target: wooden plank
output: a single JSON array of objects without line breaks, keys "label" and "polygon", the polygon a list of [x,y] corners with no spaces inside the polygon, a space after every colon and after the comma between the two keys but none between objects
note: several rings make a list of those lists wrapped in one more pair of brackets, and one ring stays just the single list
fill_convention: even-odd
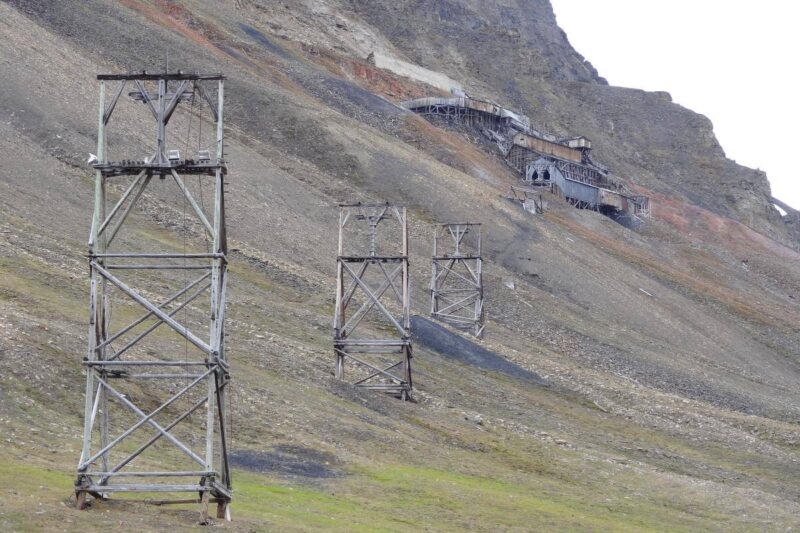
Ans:
[{"label": "wooden plank", "polygon": [[136,73],[104,74],[97,74],[97,80],[132,80],[151,81],[166,80],[170,81],[189,80],[201,81],[224,80],[227,78],[221,73],[211,74],[185,73],[181,72],[169,73],[149,73],[144,71]]}]

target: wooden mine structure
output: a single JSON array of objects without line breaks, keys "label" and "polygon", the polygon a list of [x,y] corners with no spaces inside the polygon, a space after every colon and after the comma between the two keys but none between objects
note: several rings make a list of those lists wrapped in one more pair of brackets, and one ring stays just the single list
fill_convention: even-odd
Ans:
[{"label": "wooden mine structure", "polygon": [[[354,363],[347,372],[354,374],[350,381],[356,386],[397,395],[404,400],[410,399],[413,384],[411,368],[412,348],[410,310],[407,208],[386,204],[372,205],[340,205],[336,298],[334,329],[335,377],[341,380],[345,379],[345,367],[348,360]],[[365,320],[369,315],[374,329],[368,330]],[[380,228],[386,228],[385,234],[377,234]]]},{"label": "wooden mine structure", "polygon": [[437,97],[421,98],[400,103],[402,107],[427,117],[437,117],[460,122],[480,130],[486,138],[497,144],[505,159],[506,163],[522,175],[522,181],[529,187],[546,187],[575,207],[598,211],[627,226],[635,227],[650,215],[650,201],[648,197],[631,193],[624,185],[610,177],[608,169],[591,159],[592,143],[584,136],[561,138],[532,128],[528,117],[490,102],[464,96],[451,98]]},{"label": "wooden mine structure", "polygon": [[[224,347],[224,321],[227,274],[227,252],[224,199],[223,108],[225,77],[221,76],[177,73],[97,75],[100,85],[97,154],[89,159],[95,171],[95,198],[88,253],[90,272],[90,316],[88,349],[83,363],[86,371],[83,445],[75,483],[78,509],[87,506],[90,497],[106,499],[114,493],[164,493],[160,503],[200,503],[203,522],[207,520],[209,503],[217,503],[217,517],[230,519],[231,481],[229,466],[226,403],[229,368]],[[206,246],[189,254],[186,245],[164,245],[164,236],[135,232],[149,243],[142,250],[120,234],[133,211],[141,211],[141,196],[148,189],[164,201],[170,193],[183,204],[185,232],[187,210],[205,234]],[[122,119],[144,113],[141,123],[155,119],[154,149],[144,159],[109,161],[108,126],[115,108],[119,109],[126,88],[132,89],[123,105],[132,107],[134,115],[122,113]],[[216,127],[206,132],[210,149],[200,150],[194,158],[181,158],[177,142],[167,138],[167,128],[174,113],[188,101],[190,118],[196,105],[207,109]],[[208,215],[203,205],[202,184],[213,182],[213,204]],[[131,121],[113,138],[128,140],[127,134],[138,123]],[[111,101],[106,102],[106,84],[117,82]],[[191,303],[205,294],[208,303],[196,309]],[[190,493],[192,498],[176,499],[175,493]],[[191,191],[199,187],[200,203]],[[122,193],[115,202],[109,201],[117,192]],[[199,319],[187,319],[193,311]],[[112,302],[116,311],[112,320]]]},{"label": "wooden mine structure", "polygon": [[423,115],[430,116],[439,116],[451,119],[459,119],[471,125],[485,126],[497,130],[504,128],[511,128],[521,131],[530,131],[530,121],[528,117],[502,107],[492,102],[464,96],[447,98],[443,97],[428,97],[411,100],[401,103],[401,106]]},{"label": "wooden mine structure", "polygon": [[[484,299],[482,277],[481,224],[473,223],[448,223],[435,226],[433,245],[431,289],[431,316],[437,319],[461,329],[469,330],[474,336],[481,337],[484,329]],[[472,237],[470,243],[466,242],[468,236]]]}]

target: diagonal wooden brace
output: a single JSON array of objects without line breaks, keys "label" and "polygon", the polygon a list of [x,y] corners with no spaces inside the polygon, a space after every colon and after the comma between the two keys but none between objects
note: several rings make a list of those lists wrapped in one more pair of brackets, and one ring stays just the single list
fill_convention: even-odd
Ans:
[{"label": "diagonal wooden brace", "polygon": [[92,268],[138,303],[150,311],[174,330],[197,347],[210,355],[217,356],[215,352],[210,346],[200,339],[185,327],[176,321],[142,296],[95,262],[91,261]]},{"label": "diagonal wooden brace", "polygon": [[205,462],[180,442],[152,419],[156,415],[183,396],[186,392],[199,383],[216,369],[210,368],[203,374],[159,406],[159,407],[147,415],[121,394],[112,387],[104,380],[98,377],[98,382],[116,398],[142,417],[139,421],[129,428],[100,450],[79,465],[78,471],[84,471],[88,468],[90,464],[113,448],[137,429],[146,423],[150,423],[170,440],[191,457],[205,467]]},{"label": "diagonal wooden brace", "polygon": [[408,336],[408,332],[405,329],[379,300],[366,284],[359,278],[354,273],[345,262],[341,262],[344,268],[353,278],[359,286],[365,293],[393,324],[401,335]]},{"label": "diagonal wooden brace", "polygon": [[[343,327],[341,331],[343,336],[355,329],[364,317],[374,306],[374,299],[363,303],[359,309],[354,313]],[[391,275],[386,274],[386,279],[376,290],[375,294],[378,299],[382,297],[394,278],[396,278],[402,271],[402,264],[393,271]]]}]

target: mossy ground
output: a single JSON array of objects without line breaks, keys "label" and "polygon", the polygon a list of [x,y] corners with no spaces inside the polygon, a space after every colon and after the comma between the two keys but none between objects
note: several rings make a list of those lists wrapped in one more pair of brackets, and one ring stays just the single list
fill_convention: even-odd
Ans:
[{"label": "mossy ground", "polygon": [[[654,498],[641,493],[646,481],[631,476],[630,492],[609,486],[589,487],[537,476],[527,476],[524,483],[503,481],[486,476],[466,475],[441,470],[394,464],[359,468],[339,480],[320,486],[311,486],[235,470],[236,492],[232,509],[235,520],[228,524],[216,520],[214,525],[235,531],[454,531],[473,530],[484,531],[575,530],[592,531],[721,530],[732,524],[729,516],[711,510],[701,502],[677,493]],[[0,465],[0,482],[8,488],[0,520],[0,528],[6,531],[65,530],[100,530],[113,527],[138,528],[142,530],[191,529],[199,517],[196,505],[153,506],[120,499],[96,503],[83,513],[73,509],[70,494],[73,479],[67,469],[2,461]]]}]

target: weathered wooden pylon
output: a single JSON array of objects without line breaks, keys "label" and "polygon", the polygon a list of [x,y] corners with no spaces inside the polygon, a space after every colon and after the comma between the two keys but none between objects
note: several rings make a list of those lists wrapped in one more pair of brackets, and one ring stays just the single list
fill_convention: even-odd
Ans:
[{"label": "weathered wooden pylon", "polygon": [[[484,328],[484,298],[482,278],[481,225],[474,223],[449,223],[436,226],[434,234],[431,286],[431,316],[459,328],[468,330],[478,337],[482,336]],[[468,236],[472,237],[467,243]]]},{"label": "weathered wooden pylon", "polygon": [[[344,381],[346,361],[352,361],[353,384],[360,387],[388,392],[409,400],[412,387],[412,344],[410,322],[408,235],[406,208],[387,204],[377,205],[340,205],[336,301],[334,327],[335,376]],[[394,226],[395,234],[395,247],[379,241],[377,232],[381,224]],[[368,331],[363,319],[372,314],[372,331]],[[348,224],[359,227],[353,229],[347,240],[345,235]],[[361,240],[350,250],[360,234]],[[348,311],[354,307],[358,308],[351,315]]]},{"label": "weathered wooden pylon", "polygon": [[[224,320],[227,274],[227,247],[225,230],[223,128],[224,76],[176,73],[150,74],[144,73],[101,75],[97,154],[89,160],[95,170],[95,199],[88,254],[90,275],[90,308],[89,345],[84,361],[86,372],[83,446],[77,469],[75,489],[79,509],[88,505],[89,495],[104,499],[117,492],[156,493],[191,493],[194,498],[159,500],[163,503],[200,502],[203,522],[207,519],[209,503],[217,503],[217,517],[228,518],[231,493],[226,416],[226,387],[229,382],[229,368],[224,348]],[[154,238],[143,250],[118,237],[146,189],[157,189],[163,201],[168,188],[179,198],[185,212],[193,212],[206,236],[206,247],[187,254],[185,236],[182,250]],[[108,161],[107,125],[127,86],[139,109],[155,120],[155,149],[145,159]],[[196,158],[181,158],[177,141],[168,146],[167,125],[182,101],[208,108],[216,127],[212,150],[199,148]],[[201,194],[203,181],[213,181],[213,210],[208,216],[181,175],[196,175]],[[117,182],[126,186],[118,201],[109,203],[109,194]],[[156,296],[171,282],[182,287],[157,301]],[[105,102],[105,87],[110,81],[118,84],[110,103]],[[198,309],[190,304],[205,294],[210,306]],[[187,316],[193,309],[200,318],[192,323]],[[139,316],[133,313],[139,306],[145,312]],[[117,309],[112,323],[112,302]],[[138,233],[145,240],[153,234]]]}]

